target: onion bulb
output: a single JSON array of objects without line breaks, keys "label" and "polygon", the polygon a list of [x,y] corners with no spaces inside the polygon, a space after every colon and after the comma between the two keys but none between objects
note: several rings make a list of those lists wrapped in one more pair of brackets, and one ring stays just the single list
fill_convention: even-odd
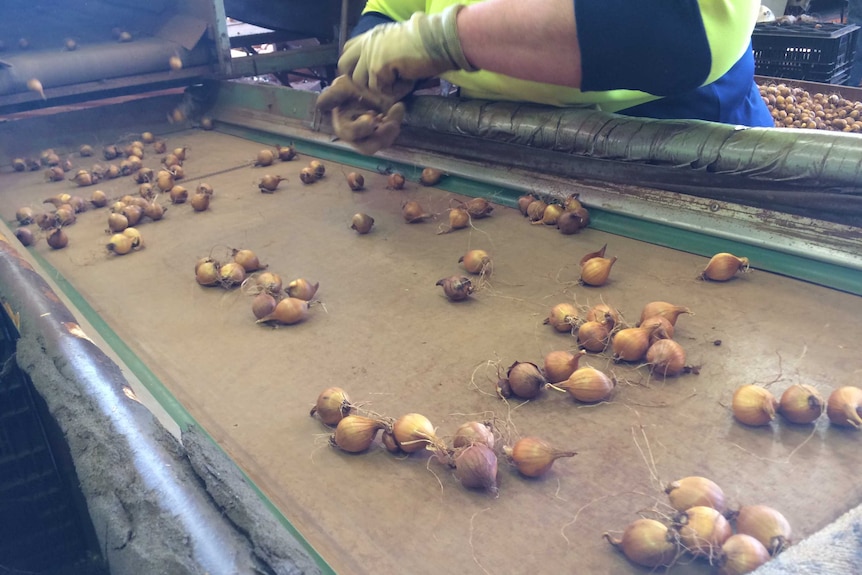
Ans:
[{"label": "onion bulb", "polygon": [[699,277],[705,280],[722,281],[726,281],[732,278],[739,270],[747,271],[749,266],[749,260],[745,257],[738,257],[729,253],[718,253],[711,258],[707,266],[701,273]]},{"label": "onion bulb", "polygon": [[535,222],[542,220],[543,216],[548,204],[542,200],[537,199],[529,204],[527,208],[527,216],[530,221]]},{"label": "onion bulb", "polygon": [[578,233],[584,226],[582,224],[582,218],[574,212],[565,211],[558,216],[556,223],[558,230],[565,235],[570,235]]},{"label": "onion bulb", "polygon": [[472,421],[463,424],[457,429],[454,435],[452,444],[455,449],[459,448],[466,447],[475,443],[482,443],[491,449],[494,449],[495,439],[494,434],[489,423],[484,423],[476,421]]},{"label": "onion bulb", "polygon": [[466,447],[458,449],[454,457],[455,475],[464,487],[475,489],[485,489],[496,495],[498,491],[496,478],[497,474],[497,458],[494,452],[483,443],[475,443]]},{"label": "onion bulb", "polygon": [[440,182],[443,175],[443,171],[431,167],[427,167],[422,170],[420,177],[420,183],[425,186],[433,186]]},{"label": "onion bulb", "polygon": [[667,319],[674,327],[680,314],[692,314],[691,310],[687,307],[674,305],[667,302],[656,301],[649,303],[643,308],[639,323],[643,323],[648,318],[655,316],[661,316]]},{"label": "onion bulb", "polygon": [[387,183],[387,187],[391,189],[398,190],[403,189],[406,181],[403,175],[397,172],[394,172],[388,176]]},{"label": "onion bulb", "polygon": [[515,361],[509,368],[507,374],[508,383],[512,394],[525,399],[532,399],[538,395],[547,382],[540,369],[534,363]]},{"label": "onion bulb", "polygon": [[293,145],[284,146],[280,145],[276,146],[277,153],[279,160],[284,161],[289,161],[293,159],[296,155],[296,151]]},{"label": "onion bulb", "polygon": [[339,387],[330,387],[321,392],[318,397],[315,405],[310,412],[311,417],[317,414],[323,423],[327,425],[335,425],[350,414],[352,407],[349,397],[343,389]]},{"label": "onion bulb", "polygon": [[245,272],[252,272],[266,267],[267,266],[262,266],[256,254],[252,250],[246,249],[232,249],[232,256],[235,262],[241,266]]},{"label": "onion bulb", "polygon": [[573,304],[565,303],[561,303],[552,307],[549,315],[542,323],[550,325],[558,332],[571,332],[573,328],[577,323],[578,319],[578,310]]},{"label": "onion bulb", "polygon": [[484,198],[478,197],[477,198],[473,198],[465,203],[464,206],[470,217],[475,219],[479,219],[490,216],[494,208],[493,204]]},{"label": "onion bulb", "polygon": [[203,182],[198,185],[196,189],[196,193],[199,193],[211,196],[214,194],[214,189],[209,183]]},{"label": "onion bulb", "polygon": [[608,328],[612,330],[614,326],[622,320],[619,311],[603,303],[592,306],[586,313],[586,321],[607,322]]},{"label": "onion bulb", "polygon": [[612,258],[596,257],[588,260],[581,265],[580,281],[585,285],[594,286],[601,286],[605,284],[609,277],[612,267],[617,260],[616,255]]},{"label": "onion bulb", "polygon": [[210,195],[203,193],[195,192],[192,196],[189,202],[191,206],[195,212],[202,212],[207,210],[209,206],[210,202]]},{"label": "onion bulb", "polygon": [[694,506],[680,513],[676,519],[681,542],[684,548],[696,556],[705,557],[711,560],[717,559],[720,549],[725,542],[733,533],[731,525],[723,515],[718,510],[705,506]]},{"label": "onion bulb", "polygon": [[219,275],[220,281],[223,287],[232,287],[242,284],[246,277],[246,273],[242,265],[236,262],[230,262],[219,267]]},{"label": "onion bulb", "polygon": [[263,291],[272,295],[281,294],[283,282],[281,278],[277,273],[266,271],[261,273],[255,278],[257,284]]},{"label": "onion bulb", "polygon": [[103,155],[105,160],[112,160],[118,157],[120,153],[116,145],[108,145],[103,148]]},{"label": "onion bulb", "polygon": [[129,226],[137,225],[140,221],[143,215],[143,210],[136,205],[126,205],[122,211],[122,215],[126,217]]},{"label": "onion bulb", "polygon": [[273,313],[277,304],[277,300],[268,291],[263,291],[256,295],[252,302],[252,311],[255,318],[259,320]]},{"label": "onion bulb", "polygon": [[612,347],[615,360],[630,361],[640,361],[645,355],[650,346],[649,342],[651,334],[659,328],[653,327],[635,327],[620,330],[613,336],[612,343]]},{"label": "onion bulb", "polygon": [[653,316],[640,322],[640,327],[648,328],[655,327],[656,329],[651,333],[650,340],[650,345],[661,339],[672,339],[675,332],[675,327],[669,320],[662,316]]},{"label": "onion bulb", "polygon": [[275,191],[278,187],[281,181],[284,181],[286,179],[279,175],[275,175],[275,176],[267,174],[262,177],[258,185],[259,188],[262,193],[271,193]]},{"label": "onion bulb", "polygon": [[162,154],[166,152],[166,142],[163,140],[156,140],[153,144],[153,148],[154,152],[158,154]]},{"label": "onion bulb", "polygon": [[350,172],[346,177],[347,183],[349,188],[353,191],[361,191],[364,187],[364,177],[360,174],[356,172]]},{"label": "onion bulb", "polygon": [[762,426],[767,425],[774,419],[778,403],[772,394],[765,388],[752,384],[740,386],[734,393],[732,403],[733,416],[742,423],[752,426]]},{"label": "onion bulb", "polygon": [[350,228],[354,230],[359,234],[366,234],[371,231],[374,223],[374,218],[364,213],[356,213],[352,219]]},{"label": "onion bulb", "polygon": [[504,450],[507,457],[516,467],[520,473],[528,477],[538,477],[549,471],[555,460],[561,458],[572,457],[576,455],[576,451],[567,451],[556,449],[547,442],[537,437],[526,437],[519,440],[511,447],[505,445]]},{"label": "onion bulb", "polygon": [[386,425],[382,420],[356,415],[347,415],[338,422],[336,429],[330,438],[330,443],[344,451],[352,453],[359,453],[369,449],[380,429],[384,429]]},{"label": "onion bulb", "polygon": [[405,203],[402,208],[402,217],[409,223],[418,223],[432,217],[432,214],[425,212],[423,207],[416,200],[412,200]]},{"label": "onion bulb", "polygon": [[106,247],[107,247],[108,251],[112,252],[118,255],[124,255],[132,251],[133,243],[133,239],[121,233],[116,234],[112,235]]},{"label": "onion bulb", "polygon": [[35,241],[35,237],[33,233],[29,228],[24,227],[20,227],[15,230],[15,236],[24,247],[32,245]]},{"label": "onion bulb", "polygon": [[778,412],[790,422],[798,424],[809,424],[818,419],[825,409],[825,402],[819,392],[811,386],[803,384],[794,384],[784,391],[779,401]]},{"label": "onion bulb", "polygon": [[646,361],[650,366],[651,373],[666,377],[678,375],[684,371],[685,367],[686,355],[684,350],[680,344],[673,340],[669,339],[659,339],[653,343],[649,347],[646,354]]},{"label": "onion bulb", "polygon": [[207,258],[197,263],[195,270],[196,282],[203,286],[214,286],[220,284],[219,265],[218,263],[209,258]]},{"label": "onion bulb", "polygon": [[583,206],[579,199],[579,193],[571,193],[564,201],[563,206],[566,211],[572,212],[583,208]]},{"label": "onion bulb", "polygon": [[62,249],[68,245],[68,237],[62,229],[58,228],[53,230],[48,234],[47,238],[47,242],[49,246],[53,249]]},{"label": "onion bulb", "polygon": [[100,190],[95,190],[91,195],[90,201],[93,206],[97,208],[104,207],[107,203],[107,197],[104,191]]},{"label": "onion bulb", "polygon": [[20,225],[27,225],[33,222],[34,216],[34,212],[32,208],[26,207],[21,207],[16,212],[16,219]]},{"label": "onion bulb", "polygon": [[307,301],[311,301],[318,290],[319,286],[319,282],[311,283],[307,280],[300,278],[290,282],[285,289],[285,292],[291,297]]},{"label": "onion bulb", "polygon": [[311,168],[316,178],[317,179],[321,179],[325,174],[325,167],[323,163],[318,160],[312,160],[307,167]]},{"label": "onion bulb", "polygon": [[189,148],[186,146],[181,147],[177,147],[172,150],[172,154],[181,162],[186,159],[186,153]]},{"label": "onion bulb", "polygon": [[462,301],[468,298],[474,291],[472,283],[469,278],[462,276],[452,276],[440,279],[435,285],[441,286],[447,298],[451,301]]},{"label": "onion bulb", "polygon": [[571,375],[578,367],[579,360],[585,353],[582,349],[577,355],[564,350],[559,350],[550,352],[544,356],[543,371],[548,383],[557,383],[568,379]]},{"label": "onion bulb", "polygon": [[317,179],[314,172],[312,168],[308,167],[305,167],[300,170],[300,181],[305,185],[316,183]]},{"label": "onion bulb", "polygon": [[688,476],[668,484],[664,490],[668,496],[671,507],[680,512],[685,511],[692,507],[701,506],[711,507],[722,513],[726,510],[725,496],[722,489],[714,482],[708,478],[697,476]]},{"label": "onion bulb", "polygon": [[267,149],[263,149],[258,152],[254,165],[255,166],[268,166],[272,164],[275,158],[275,155],[272,150]]},{"label": "onion bulb", "polygon": [[438,234],[448,233],[454,230],[465,228],[470,225],[471,218],[466,209],[462,208],[450,208],[448,218],[449,222],[448,227],[442,227]]},{"label": "onion bulb", "polygon": [[173,175],[170,171],[166,170],[160,170],[156,175],[156,184],[162,192],[167,192],[171,190],[175,184]]},{"label": "onion bulb", "polygon": [[552,226],[556,226],[559,218],[564,211],[562,207],[556,204],[549,204],[545,210],[541,222],[533,222],[537,224],[540,223],[544,225]]},{"label": "onion bulb", "polygon": [[146,144],[150,144],[154,142],[155,141],[155,137],[153,133],[148,131],[146,131],[141,134],[141,141]]},{"label": "onion bulb", "polygon": [[185,202],[188,198],[188,190],[184,187],[179,185],[175,185],[170,189],[169,194],[170,199],[172,203],[177,204],[181,204]]},{"label": "onion bulb", "polygon": [[756,539],[774,556],[790,545],[792,532],[789,522],[779,511],[764,505],[741,506],[735,517],[736,521],[737,532],[752,536]]},{"label": "onion bulb", "polygon": [[144,245],[142,236],[140,232],[137,228],[132,227],[128,227],[121,233],[132,240],[132,248],[137,249],[142,248]]},{"label": "onion bulb", "polygon": [[519,210],[523,216],[527,216],[527,210],[529,206],[532,202],[536,201],[536,197],[530,194],[526,194],[519,197],[517,201]]},{"label": "onion bulb", "polygon": [[653,519],[643,518],[636,520],[627,526],[621,539],[615,540],[607,533],[603,534],[605,538],[625,555],[632,562],[638,565],[651,568],[669,566],[676,560],[678,553],[678,536],[676,532],[660,522]]},{"label": "onion bulb", "polygon": [[156,201],[152,201],[145,206],[143,211],[145,215],[154,221],[157,221],[162,219],[166,210],[167,209]]},{"label": "onion bulb", "polygon": [[281,324],[290,325],[302,322],[308,317],[309,302],[295,298],[287,297],[278,302],[272,314],[258,320],[258,323],[273,321]]},{"label": "onion bulb", "polygon": [[852,427],[858,429],[862,426],[862,389],[851,386],[844,386],[833,391],[828,398],[827,407],[827,415],[831,423],[838,426]]},{"label": "onion bulb", "polygon": [[22,158],[15,158],[12,162],[13,169],[17,172],[24,172],[27,168],[27,162]]},{"label": "onion bulb", "polygon": [[607,400],[611,395],[616,384],[615,379],[596,369],[589,366],[585,366],[576,369],[567,380],[556,384],[556,387],[567,392],[578,401],[586,403],[595,403]]},{"label": "onion bulb", "polygon": [[491,259],[489,255],[486,251],[478,249],[470,250],[457,261],[462,264],[465,270],[473,274],[489,274],[491,271]]},{"label": "onion bulb", "polygon": [[770,560],[770,555],[767,549],[756,539],[746,534],[738,533],[728,538],[722,547],[717,561],[718,575],[743,575],[751,572]]},{"label": "onion bulb", "polygon": [[409,413],[398,418],[393,425],[392,430],[393,435],[401,450],[406,453],[412,453],[424,449],[429,445],[433,446],[440,445],[440,441],[436,437],[434,428],[430,421],[423,415],[416,413]]},{"label": "onion bulb", "polygon": [[610,330],[606,322],[588,321],[578,326],[577,337],[579,345],[584,349],[591,352],[598,353],[602,352],[606,349],[609,342],[610,334]]}]

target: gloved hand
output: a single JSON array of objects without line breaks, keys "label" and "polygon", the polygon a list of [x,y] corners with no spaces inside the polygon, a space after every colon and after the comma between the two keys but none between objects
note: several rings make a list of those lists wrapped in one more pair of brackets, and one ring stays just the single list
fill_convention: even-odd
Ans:
[{"label": "gloved hand", "polygon": [[456,70],[477,71],[466,59],[462,50],[457,28],[456,18],[463,5],[453,5],[438,14],[415,13],[409,21],[379,25],[346,43],[343,53],[338,63],[339,72],[350,76],[354,84],[399,100],[411,92],[416,80],[433,77],[445,72]]},{"label": "gloved hand", "polygon": [[353,146],[363,154],[372,155],[382,149],[392,145],[400,132],[400,127],[406,113],[405,104],[358,87],[346,76],[340,76],[317,98],[317,108],[323,112],[331,112],[332,125],[336,135]]}]

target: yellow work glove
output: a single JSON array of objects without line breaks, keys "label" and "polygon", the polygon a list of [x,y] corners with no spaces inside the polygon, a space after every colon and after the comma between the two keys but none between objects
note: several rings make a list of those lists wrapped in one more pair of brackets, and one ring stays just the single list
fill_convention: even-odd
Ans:
[{"label": "yellow work glove", "polygon": [[338,63],[339,73],[349,75],[355,84],[399,100],[411,92],[416,80],[434,77],[445,72],[456,70],[477,71],[466,59],[462,50],[457,28],[457,15],[464,5],[453,5],[438,14],[415,13],[408,21],[379,25],[346,43],[343,53]]},{"label": "yellow work glove", "polygon": [[400,127],[406,112],[404,104],[355,85],[349,77],[341,75],[318,97],[316,107],[324,113],[330,113],[334,132],[338,138],[349,143],[363,154],[372,155],[378,151],[392,145],[400,132]]}]

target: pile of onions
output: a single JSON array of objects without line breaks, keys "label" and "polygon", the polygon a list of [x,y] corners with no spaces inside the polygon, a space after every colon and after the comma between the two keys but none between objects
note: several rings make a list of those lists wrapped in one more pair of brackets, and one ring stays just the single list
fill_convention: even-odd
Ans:
[{"label": "pile of onions", "polygon": [[651,568],[671,566],[679,554],[678,533],[657,520],[645,518],[640,518],[628,525],[620,539],[613,539],[608,532],[603,536],[632,562],[638,565]]},{"label": "pile of onions", "polygon": [[517,441],[512,447],[504,446],[503,450],[509,460],[518,470],[522,474],[528,477],[540,477],[549,471],[556,460],[560,458],[572,457],[576,455],[576,451],[568,451],[556,449],[547,442],[537,437],[526,437]]},{"label": "pile of onions", "polygon": [[311,416],[317,415],[325,425],[336,425],[344,418],[348,416],[353,408],[347,393],[340,387],[330,387],[321,392],[317,399],[315,406],[310,411]]},{"label": "pile of onions", "polygon": [[732,401],[732,411],[735,418],[742,423],[751,426],[760,426],[769,425],[775,418],[778,402],[772,394],[765,388],[752,384],[747,384],[738,388],[734,393]]}]

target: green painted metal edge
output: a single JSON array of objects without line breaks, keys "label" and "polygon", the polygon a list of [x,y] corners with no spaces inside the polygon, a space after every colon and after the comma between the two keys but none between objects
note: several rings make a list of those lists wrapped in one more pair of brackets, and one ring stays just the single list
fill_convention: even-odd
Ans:
[{"label": "green painted metal edge", "polygon": [[[743,253],[751,262],[751,267],[857,295],[862,295],[862,272],[838,265],[769,249],[740,240],[729,240],[689,230],[590,207],[591,220],[590,227],[604,232],[707,257],[719,252]],[[296,137],[294,144],[299,152],[324,159],[380,173],[399,171],[410,181],[418,181],[422,168],[367,156]],[[460,195],[489,198],[500,204],[512,207],[517,205],[518,191],[458,176],[448,176],[435,187]],[[219,124],[219,130],[229,134],[271,145],[284,142],[284,137],[248,128]]]},{"label": "green painted metal edge", "polygon": [[[136,376],[176,423],[182,428],[193,425],[223,453],[222,449],[202,425],[197,423],[193,417],[137,355],[128,346],[75,288],[50,264],[35,250],[28,251],[56,283],[73,304],[95,328],[108,344]],[[271,513],[303,547],[323,573],[327,575],[335,575],[335,571],[243,470],[237,466],[243,477]],[[232,459],[225,453],[227,459]]]}]

